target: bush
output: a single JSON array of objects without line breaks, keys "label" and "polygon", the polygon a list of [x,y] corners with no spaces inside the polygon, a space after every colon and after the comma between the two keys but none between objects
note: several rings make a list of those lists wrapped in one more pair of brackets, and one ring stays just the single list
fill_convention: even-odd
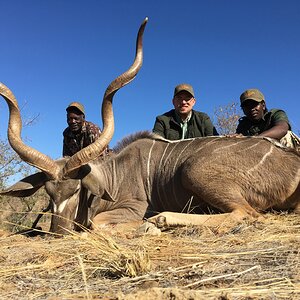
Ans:
[{"label": "bush", "polygon": [[239,119],[242,115],[240,107],[238,103],[233,102],[224,106],[220,106],[215,109],[214,114],[214,120],[215,126],[219,134],[222,135],[232,134],[236,132],[237,125]]}]

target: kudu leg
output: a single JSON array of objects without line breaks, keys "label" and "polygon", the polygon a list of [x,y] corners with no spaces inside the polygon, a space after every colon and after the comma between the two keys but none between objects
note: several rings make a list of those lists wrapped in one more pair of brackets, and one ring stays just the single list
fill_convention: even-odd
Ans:
[{"label": "kudu leg", "polygon": [[[217,229],[224,228],[231,228],[245,220],[250,221],[254,221],[261,216],[257,211],[255,211],[241,195],[235,192],[234,193],[230,192],[230,189],[218,194],[216,193],[217,189],[210,185],[211,190],[203,188],[197,195],[197,199],[205,199],[205,202],[225,213],[218,214],[211,214],[207,215],[193,214],[187,214],[171,212],[164,212],[148,219],[148,221],[155,223],[157,227],[161,228],[171,226],[182,226],[189,225],[204,226]],[[196,193],[196,190],[192,191]]]},{"label": "kudu leg", "polygon": [[[180,226],[186,226],[190,225],[195,226],[204,226],[214,230],[219,233],[224,233],[233,228],[237,225],[245,221],[245,215],[236,210],[230,213],[217,214],[213,215],[206,215],[188,214],[172,212],[163,212],[155,216],[148,219],[148,221],[154,223],[157,227],[162,229],[164,228]],[[249,218],[246,219],[249,220]]]},{"label": "kudu leg", "polygon": [[91,221],[92,222],[91,227],[94,230],[98,229],[105,226],[106,225],[111,224],[126,223],[133,222],[137,222],[137,221],[141,223],[142,218],[143,220],[143,216],[137,213],[137,212],[130,209],[124,208],[120,208],[118,209],[114,209],[110,211],[102,212],[95,216]]},{"label": "kudu leg", "polygon": [[158,228],[164,227],[175,226],[180,226],[193,225],[198,226],[203,225],[209,227],[213,227],[218,226],[224,222],[232,218],[232,214],[228,213],[212,215],[206,215],[190,214],[171,212],[162,212],[155,216],[148,219],[149,222],[155,223]]}]

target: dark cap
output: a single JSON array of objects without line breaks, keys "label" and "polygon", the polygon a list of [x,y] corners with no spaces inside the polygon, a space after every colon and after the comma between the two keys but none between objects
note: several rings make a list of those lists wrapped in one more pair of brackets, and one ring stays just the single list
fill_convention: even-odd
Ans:
[{"label": "dark cap", "polygon": [[241,104],[247,100],[253,100],[257,102],[261,102],[265,100],[264,95],[257,89],[249,89],[247,90],[241,94],[240,99]]},{"label": "dark cap", "polygon": [[179,92],[184,91],[185,91],[189,93],[194,97],[195,97],[194,95],[194,91],[192,86],[188,84],[182,83],[184,84],[180,84],[175,87],[174,94],[174,98]]},{"label": "dark cap", "polygon": [[85,114],[84,110],[84,106],[81,103],[77,102],[74,102],[70,103],[66,109],[67,113],[68,112],[73,108],[77,109],[78,110],[83,114]]}]

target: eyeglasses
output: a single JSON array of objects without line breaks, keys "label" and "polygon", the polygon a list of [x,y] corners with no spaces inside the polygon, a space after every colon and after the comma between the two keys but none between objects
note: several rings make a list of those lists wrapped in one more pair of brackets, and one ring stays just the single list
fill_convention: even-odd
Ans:
[{"label": "eyeglasses", "polygon": [[179,102],[183,102],[184,101],[188,103],[189,102],[193,99],[195,98],[193,97],[188,97],[190,98],[185,97],[175,96],[174,100],[178,101]]}]

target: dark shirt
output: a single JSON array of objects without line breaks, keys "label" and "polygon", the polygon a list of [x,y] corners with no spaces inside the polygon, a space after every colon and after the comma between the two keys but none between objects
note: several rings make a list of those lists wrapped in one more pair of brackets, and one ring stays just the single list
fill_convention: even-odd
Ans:
[{"label": "dark shirt", "polygon": [[81,130],[81,131],[75,134],[68,127],[64,130],[63,135],[63,156],[71,156],[73,155],[82,149],[91,144],[100,136],[101,132],[100,128],[96,125],[91,122],[86,121],[85,120]]},{"label": "dark shirt", "polygon": [[275,109],[271,109],[270,111],[266,111],[266,112],[263,117],[259,122],[253,122],[245,116],[239,119],[239,123],[236,130],[236,133],[241,134],[245,136],[253,136],[258,135],[274,126],[279,122],[283,121],[287,122],[289,126],[289,130],[291,130],[291,126],[290,126],[288,118],[286,114],[283,110]]},{"label": "dark shirt", "polygon": [[[182,134],[183,130],[177,117],[174,108],[164,114],[156,117],[156,120],[154,125],[153,132],[158,134],[167,139],[172,140],[178,140],[182,139]],[[185,139],[189,138],[210,136],[214,135],[218,135],[218,134],[211,121],[208,115],[202,112],[192,110],[192,114],[190,119],[187,124],[187,131],[185,135]]]}]

